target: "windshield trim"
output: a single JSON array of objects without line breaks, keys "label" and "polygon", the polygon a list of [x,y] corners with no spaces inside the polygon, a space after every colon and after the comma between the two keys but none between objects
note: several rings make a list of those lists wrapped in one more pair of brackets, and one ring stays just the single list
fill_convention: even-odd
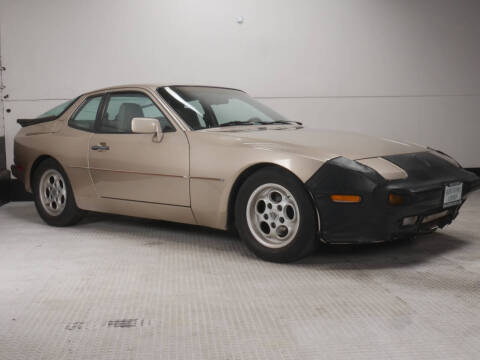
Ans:
[{"label": "windshield trim", "polygon": [[[233,127],[240,126],[304,126],[301,122],[289,120],[282,115],[278,113],[273,109],[262,103],[244,91],[236,88],[215,86],[195,85],[165,85],[157,88],[156,93],[168,109],[172,111],[179,119],[181,123],[185,126],[187,130],[194,131],[200,131],[208,129]],[[240,93],[250,99],[247,103],[270,118],[273,121],[234,121],[223,123],[219,123],[213,110],[210,105],[199,100],[205,113],[201,112],[186,100],[181,93],[177,92],[177,88],[179,91],[183,88],[196,88],[200,89],[205,88],[231,91]],[[171,102],[169,98],[173,100],[186,110],[193,112],[199,117],[203,117],[205,122],[213,122],[216,126],[208,125],[205,127],[198,127],[194,126],[188,121],[186,121]],[[210,120],[205,120],[206,115]]]},{"label": "windshield trim", "polygon": [[198,85],[180,84],[170,84],[172,85],[167,85],[161,86],[157,88],[157,91],[162,88],[166,88],[168,87],[172,88],[179,87],[187,87],[204,88],[223,89],[228,90],[232,90],[239,91],[245,93],[247,93],[245,91],[237,88],[220,86],[206,85]]}]

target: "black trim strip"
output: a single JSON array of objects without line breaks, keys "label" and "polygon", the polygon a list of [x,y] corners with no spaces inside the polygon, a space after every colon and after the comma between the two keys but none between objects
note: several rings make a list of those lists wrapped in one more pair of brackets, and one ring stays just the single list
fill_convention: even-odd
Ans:
[{"label": "black trim strip", "polygon": [[22,127],[25,127],[37,124],[53,121],[57,119],[59,117],[54,116],[50,116],[50,117],[41,118],[29,119],[17,119],[17,123]]},{"label": "black trim strip", "polygon": [[110,98],[110,93],[105,93],[102,98],[101,102],[97,111],[96,117],[93,128],[93,132],[98,133],[99,133],[99,128],[100,128],[103,117],[108,105]]},{"label": "black trim strip", "polygon": [[152,173],[141,172],[124,170],[118,170],[102,168],[94,168],[76,167],[72,166],[69,168],[79,168],[88,169],[91,171],[102,171],[118,173],[133,174],[141,175],[154,176],[170,177],[188,179],[188,177],[187,176],[179,175],[168,174]]},{"label": "black trim strip", "polygon": [[132,202],[145,203],[149,204],[162,205],[173,206],[177,207],[190,208],[190,206],[181,205],[175,204],[162,203],[146,201],[136,200],[126,199],[111,197],[101,196],[101,198],[115,200],[127,201]]}]

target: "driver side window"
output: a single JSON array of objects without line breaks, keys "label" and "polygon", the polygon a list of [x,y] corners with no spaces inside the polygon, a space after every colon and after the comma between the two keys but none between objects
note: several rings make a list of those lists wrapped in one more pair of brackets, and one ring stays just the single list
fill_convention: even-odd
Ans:
[{"label": "driver side window", "polygon": [[130,92],[128,93],[112,93],[109,97],[107,105],[99,126],[98,131],[104,133],[131,133],[131,122],[134,117],[144,117],[159,119],[163,132],[168,132],[175,131],[175,129],[149,97],[142,93]]}]

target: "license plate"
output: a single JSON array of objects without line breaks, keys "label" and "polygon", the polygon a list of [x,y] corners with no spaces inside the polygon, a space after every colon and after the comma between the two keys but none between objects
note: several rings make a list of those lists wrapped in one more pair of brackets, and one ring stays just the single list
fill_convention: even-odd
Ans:
[{"label": "license plate", "polygon": [[459,184],[454,184],[445,186],[444,196],[443,207],[445,208],[457,205],[461,203],[462,194],[462,190],[463,184],[461,183],[457,183]]}]

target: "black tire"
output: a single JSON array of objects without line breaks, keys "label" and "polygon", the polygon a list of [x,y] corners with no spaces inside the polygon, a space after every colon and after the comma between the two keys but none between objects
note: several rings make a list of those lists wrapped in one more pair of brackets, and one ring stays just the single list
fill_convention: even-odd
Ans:
[{"label": "black tire", "polygon": [[[72,225],[81,220],[82,216],[82,211],[77,207],[69,180],[65,172],[58,162],[52,159],[46,159],[39,164],[33,175],[33,186],[32,186],[36,208],[41,218],[48,224],[53,226],[62,227]],[[61,213],[54,215],[49,214],[42,203],[40,192],[40,182],[43,174],[50,170],[55,170],[62,175],[66,192],[65,204]]]},{"label": "black tire", "polygon": [[[242,185],[239,190],[235,205],[235,224],[238,232],[241,238],[252,252],[259,257],[268,261],[285,263],[295,261],[310,254],[318,245],[317,234],[318,225],[316,211],[310,196],[304,187],[303,183],[291,173],[278,167],[271,166],[259,170],[250,176]],[[266,246],[258,241],[248,223],[247,216],[247,211],[248,201],[256,189],[263,185],[272,183],[279,185],[288,190],[295,199],[298,206],[299,216],[299,223],[297,232],[291,241],[284,246],[275,248]]]}]

